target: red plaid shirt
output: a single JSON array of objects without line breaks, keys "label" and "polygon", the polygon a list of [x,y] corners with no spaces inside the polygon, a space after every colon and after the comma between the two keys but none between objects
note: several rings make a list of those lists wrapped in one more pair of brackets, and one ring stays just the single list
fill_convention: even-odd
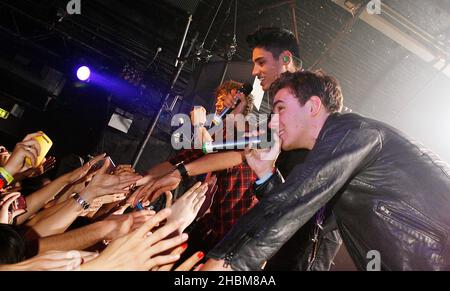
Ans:
[{"label": "red plaid shirt", "polygon": [[[246,162],[232,168],[213,173],[217,176],[217,183],[218,189],[215,195],[209,212],[199,219],[196,227],[203,236],[204,239],[212,246],[219,242],[237,221],[240,217],[253,207],[258,201],[254,194],[252,185],[257,179],[257,177]],[[175,164],[182,161],[186,164],[203,156],[202,150],[183,150],[168,162]]]},{"label": "red plaid shirt", "polygon": [[254,194],[252,184],[257,180],[256,176],[246,162],[232,168],[215,173],[217,177],[217,183],[218,189],[214,197],[209,213],[205,214],[198,222],[197,226],[201,233],[204,234],[203,238],[212,246],[218,243],[239,219],[243,215],[255,205],[258,201]]}]

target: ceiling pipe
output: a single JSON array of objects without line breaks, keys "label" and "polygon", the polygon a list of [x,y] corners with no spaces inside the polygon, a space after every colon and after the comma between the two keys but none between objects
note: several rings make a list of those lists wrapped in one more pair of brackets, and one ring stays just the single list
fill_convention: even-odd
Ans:
[{"label": "ceiling pipe", "polygon": [[[393,17],[396,13],[388,6],[382,3],[381,10],[381,14],[369,14],[368,9],[365,9],[359,16],[359,18],[391,39],[437,69],[449,77],[450,77],[450,65],[445,59],[450,57],[450,56],[442,52],[442,48],[436,46],[437,40],[430,42],[430,35],[422,35],[423,32],[411,29],[411,24],[405,24],[402,26],[410,30],[411,36],[388,21],[383,16],[384,12],[389,13],[389,16]],[[358,5],[349,0],[330,0],[341,7],[353,15],[355,9]],[[420,36],[421,40],[428,40],[429,47],[423,44],[411,35]],[[395,19],[398,23],[402,24],[402,19]]]},{"label": "ceiling pipe", "polygon": [[292,20],[293,31],[295,35],[297,42],[297,44],[300,44],[300,40],[298,30],[297,20],[296,15],[296,2],[295,0],[290,3],[290,4]]}]

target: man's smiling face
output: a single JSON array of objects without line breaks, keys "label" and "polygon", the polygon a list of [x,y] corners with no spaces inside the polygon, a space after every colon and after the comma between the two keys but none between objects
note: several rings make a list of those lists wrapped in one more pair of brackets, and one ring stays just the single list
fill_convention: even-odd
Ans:
[{"label": "man's smiling face", "polygon": [[310,140],[308,127],[311,120],[310,112],[305,103],[305,107],[301,105],[297,97],[293,94],[289,88],[283,88],[277,92],[274,98],[273,112],[278,115],[278,124],[274,124],[277,122],[271,122],[269,126],[272,128],[278,127],[282,148],[285,152],[286,151],[302,148],[306,148],[306,144],[305,141]]},{"label": "man's smiling face", "polygon": [[269,51],[263,48],[257,47],[253,49],[253,57],[252,57],[254,64],[252,75],[257,77],[261,82],[262,89],[265,91],[268,91],[271,85],[282,73],[286,71],[282,61],[282,57],[281,54],[278,58],[274,58],[273,54]]}]

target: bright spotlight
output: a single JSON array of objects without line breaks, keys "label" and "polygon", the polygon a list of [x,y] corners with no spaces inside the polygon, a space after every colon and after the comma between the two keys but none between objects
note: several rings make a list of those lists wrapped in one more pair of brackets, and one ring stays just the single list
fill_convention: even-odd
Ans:
[{"label": "bright spotlight", "polygon": [[80,81],[87,81],[89,78],[91,74],[91,73],[90,69],[86,66],[81,66],[77,71],[77,76]]}]

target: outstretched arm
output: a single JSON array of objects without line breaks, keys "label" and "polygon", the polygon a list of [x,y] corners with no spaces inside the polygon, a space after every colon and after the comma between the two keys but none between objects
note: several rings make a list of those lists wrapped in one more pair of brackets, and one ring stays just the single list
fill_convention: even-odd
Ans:
[{"label": "outstretched arm", "polygon": [[228,151],[226,152],[218,153],[214,154],[206,155],[186,165],[186,169],[189,176],[194,176],[204,174],[209,172],[213,172],[227,169],[238,165],[242,163],[245,159],[244,153],[236,151]]}]

